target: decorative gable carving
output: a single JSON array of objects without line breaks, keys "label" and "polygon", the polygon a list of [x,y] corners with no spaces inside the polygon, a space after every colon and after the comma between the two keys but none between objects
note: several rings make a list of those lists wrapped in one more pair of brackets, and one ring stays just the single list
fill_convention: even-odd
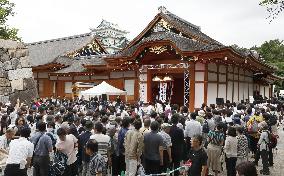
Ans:
[{"label": "decorative gable carving", "polygon": [[98,44],[98,42],[94,39],[93,41],[82,48],[80,49],[67,54],[65,56],[72,58],[77,58],[87,56],[91,56],[95,55],[106,54],[105,50]]}]

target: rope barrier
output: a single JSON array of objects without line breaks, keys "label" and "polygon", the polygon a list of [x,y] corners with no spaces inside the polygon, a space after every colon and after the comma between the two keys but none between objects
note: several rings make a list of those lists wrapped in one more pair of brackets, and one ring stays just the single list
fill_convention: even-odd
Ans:
[{"label": "rope barrier", "polygon": [[[166,173],[157,174],[143,175],[146,176],[167,176],[173,173],[182,169],[185,169],[186,166],[182,166],[177,168],[176,169],[167,171]],[[125,172],[123,171],[122,171],[120,176],[125,176]]]}]

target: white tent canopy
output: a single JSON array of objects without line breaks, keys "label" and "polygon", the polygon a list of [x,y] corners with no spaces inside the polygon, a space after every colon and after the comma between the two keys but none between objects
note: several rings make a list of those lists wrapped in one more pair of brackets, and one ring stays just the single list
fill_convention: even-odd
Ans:
[{"label": "white tent canopy", "polygon": [[87,90],[81,92],[81,95],[88,95],[86,96],[99,95],[105,94],[110,95],[126,95],[127,93],[127,92],[114,87],[110,85],[104,81],[103,82],[96,86]]}]

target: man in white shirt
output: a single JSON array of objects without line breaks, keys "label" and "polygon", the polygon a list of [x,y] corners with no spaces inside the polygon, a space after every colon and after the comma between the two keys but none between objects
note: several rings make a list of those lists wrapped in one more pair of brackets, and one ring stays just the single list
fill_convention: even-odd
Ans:
[{"label": "man in white shirt", "polygon": [[26,128],[25,128],[21,130],[20,138],[12,141],[11,142],[9,146],[10,147],[9,151],[9,155],[7,161],[6,160],[7,165],[5,169],[5,176],[27,176],[27,168],[29,168],[31,163],[31,159],[33,155],[34,147],[34,146],[31,142],[27,140],[31,133],[30,129]]},{"label": "man in white shirt", "polygon": [[185,122],[185,132],[184,130],[185,137],[189,137],[191,138],[196,135],[201,135],[202,131],[202,127],[200,123],[201,122],[196,121],[196,118],[197,114],[195,113],[191,113],[190,116],[191,118]]}]

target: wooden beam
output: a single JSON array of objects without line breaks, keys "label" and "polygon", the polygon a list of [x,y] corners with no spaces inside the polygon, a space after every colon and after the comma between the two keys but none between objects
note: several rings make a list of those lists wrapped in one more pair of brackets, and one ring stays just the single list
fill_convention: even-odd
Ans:
[{"label": "wooden beam", "polygon": [[152,93],[151,86],[152,78],[152,74],[150,70],[151,69],[147,69],[147,101],[150,102],[152,101]]},{"label": "wooden beam", "polygon": [[195,64],[194,62],[190,62],[189,70],[190,74],[190,99],[189,104],[190,112],[194,112],[195,102]]},{"label": "wooden beam", "polygon": [[205,64],[204,80],[204,102],[207,106],[208,98],[208,63]]}]

